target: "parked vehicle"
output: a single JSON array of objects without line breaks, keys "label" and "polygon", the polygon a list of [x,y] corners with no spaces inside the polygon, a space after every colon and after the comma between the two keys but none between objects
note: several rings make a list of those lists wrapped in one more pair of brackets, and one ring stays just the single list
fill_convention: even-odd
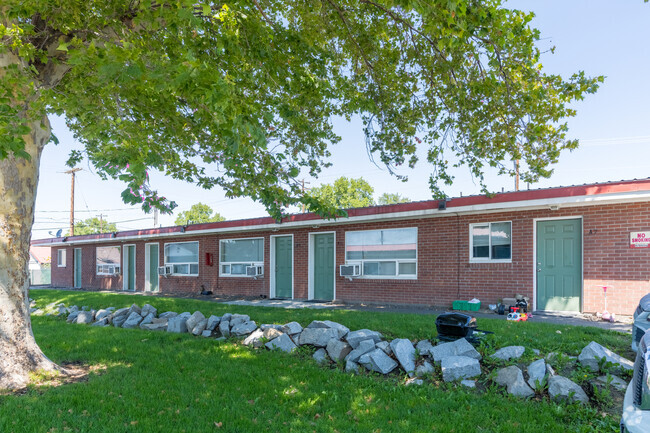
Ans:
[{"label": "parked vehicle", "polygon": [[650,330],[650,293],[642,297],[634,314],[634,320],[632,332],[632,350],[636,352],[638,343],[646,332],[646,331]]},{"label": "parked vehicle", "polygon": [[637,345],[638,347],[635,361],[633,378],[628,387],[624,398],[622,419],[621,420],[621,433],[650,433],[650,330],[643,335]]}]

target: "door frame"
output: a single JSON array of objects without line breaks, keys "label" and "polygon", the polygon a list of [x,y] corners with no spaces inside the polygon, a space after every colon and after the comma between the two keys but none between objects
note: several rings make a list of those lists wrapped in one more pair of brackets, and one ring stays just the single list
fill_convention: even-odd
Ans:
[{"label": "door frame", "polygon": [[[581,247],[581,280],[580,303],[580,312],[583,312],[584,296],[584,226],[583,215],[577,216],[568,216],[556,217],[534,218],[533,221],[533,260],[532,264],[533,280],[533,311],[537,311],[537,223],[542,221],[563,220],[580,220],[581,242],[580,249]],[[576,312],[563,312],[573,314]],[[564,311],[556,311],[561,313]]]},{"label": "door frame", "polygon": [[292,253],[291,268],[291,281],[292,285],[291,292],[291,299],[294,299],[295,281],[295,251],[294,234],[279,234],[275,235],[270,235],[270,269],[269,294],[270,298],[276,298],[275,289],[276,291],[275,282],[275,252],[276,254],[275,238],[282,237],[291,237],[291,249]]},{"label": "door frame", "polygon": [[144,292],[150,292],[155,293],[160,291],[160,274],[156,273],[158,280],[158,290],[156,291],[151,290],[150,271],[150,251],[149,246],[154,245],[158,246],[158,255],[157,262],[160,267],[160,242],[151,242],[149,243],[145,243],[145,262],[144,277],[145,275],[144,284]]},{"label": "door frame", "polygon": [[322,231],[318,232],[308,232],[308,258],[309,256],[308,265],[308,300],[314,300],[314,262],[315,249],[314,235],[331,234],[334,236],[334,261],[333,296],[333,300],[337,299],[336,294],[336,231]]},{"label": "door frame", "polygon": [[[83,261],[82,256],[82,248],[73,248],[73,288],[82,288],[83,284],[82,282],[83,278],[83,272],[82,265]],[[79,284],[77,287],[77,274],[77,270],[79,270]],[[77,264],[77,250],[79,253],[79,259]]]},{"label": "door frame", "polygon": [[[123,291],[131,291],[128,288],[128,272],[130,272],[129,265],[127,258],[127,253],[128,247],[134,246],[133,251],[135,257],[137,248],[136,244],[126,244],[122,245],[122,249],[123,255],[122,253],[123,271]],[[136,293],[137,289],[137,276],[136,272],[137,266],[137,262],[134,270],[133,268],[134,287],[132,291]]]}]

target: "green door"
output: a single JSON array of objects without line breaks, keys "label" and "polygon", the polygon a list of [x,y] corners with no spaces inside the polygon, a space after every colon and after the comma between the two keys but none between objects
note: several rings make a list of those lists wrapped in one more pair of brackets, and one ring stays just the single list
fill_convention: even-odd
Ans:
[{"label": "green door", "polygon": [[74,248],[74,288],[81,288],[82,284],[82,260],[81,255],[82,257],[82,252],[81,248]]},{"label": "green door", "polygon": [[319,300],[333,300],[334,296],[334,263],[335,259],[334,244],[334,234],[318,234],[313,236],[314,242],[314,266],[313,275],[314,299]]},{"label": "green door", "polygon": [[280,298],[292,298],[293,263],[292,250],[292,236],[282,236],[274,238],[275,242],[275,270],[274,268],[275,278],[274,282],[275,286],[275,297]]},{"label": "green door", "polygon": [[158,291],[159,283],[158,269],[159,263],[159,244],[147,244],[147,251],[148,269],[146,289],[150,291]]},{"label": "green door", "polygon": [[124,276],[126,284],[124,285],[125,290],[131,291],[135,291],[135,266],[136,262],[135,257],[135,245],[125,246],[125,274]]},{"label": "green door", "polygon": [[564,311],[580,311],[581,307],[582,279],[582,227],[580,219],[541,221],[537,222],[537,261],[536,265],[537,281],[537,309],[541,310]]}]

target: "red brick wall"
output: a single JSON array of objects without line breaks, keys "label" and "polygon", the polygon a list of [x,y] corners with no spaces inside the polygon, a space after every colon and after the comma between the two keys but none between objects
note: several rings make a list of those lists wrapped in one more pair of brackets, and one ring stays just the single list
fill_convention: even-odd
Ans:
[{"label": "red brick wall", "polygon": [[[418,278],[414,280],[358,279],[335,278],[336,298],[343,301],[450,306],[453,300],[479,298],[484,306],[519,293],[533,298],[535,272],[534,263],[534,227],[536,218],[582,217],[584,250],[583,263],[584,282],[583,293],[583,311],[588,312],[602,311],[605,307],[601,284],[615,286],[608,291],[608,310],[620,314],[631,314],[642,296],[650,291],[650,249],[633,249],[629,247],[629,232],[650,230],[650,214],[645,203],[561,208],[555,211],[547,210],[508,212],[457,216],[450,212],[446,217],[396,221],[360,223],[332,226],[319,222],[319,227],[194,237],[174,238],[173,242],[199,240],[199,277],[172,276],[160,279],[160,291],[164,293],[195,294],[204,288],[215,293],[250,296],[270,295],[270,235],[294,234],[294,298],[308,299],[308,249],[310,233],[335,231],[336,266],[345,263],[345,232],[355,230],[407,227],[418,227]],[[245,277],[219,277],[219,239],[264,237],[264,275],[256,280]],[[469,263],[469,223],[512,221],[512,263]],[[95,276],[95,245],[83,245],[83,288],[122,289],[122,277]],[[57,286],[73,286],[73,249],[68,247],[66,268],[56,267],[56,246],[53,250],[52,283]],[[142,291],[144,286],[144,241],[111,244],[112,245],[136,244],[136,290]],[[160,264],[164,263],[164,245],[170,239],[161,239],[160,244]],[[205,252],[213,253],[213,266],[208,266],[205,261]]]}]

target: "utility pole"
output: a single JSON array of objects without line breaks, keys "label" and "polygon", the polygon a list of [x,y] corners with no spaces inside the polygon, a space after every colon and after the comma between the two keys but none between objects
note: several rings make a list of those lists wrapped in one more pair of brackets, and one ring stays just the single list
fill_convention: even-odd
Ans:
[{"label": "utility pole", "polygon": [[514,160],[515,180],[515,191],[519,191],[520,175],[520,169],[519,165],[520,161],[517,159],[515,160]]},{"label": "utility pole", "polygon": [[[309,190],[309,188],[305,188],[305,184],[310,184],[310,182],[305,182],[305,181],[304,177],[301,181],[301,187],[303,196],[306,190]],[[304,203],[302,205],[302,213],[306,213],[306,207]]]},{"label": "utility pole", "polygon": [[104,234],[103,233],[103,214],[99,214],[98,216],[100,220],[100,233]]},{"label": "utility pole", "polygon": [[74,168],[63,173],[67,174],[71,174],[71,191],[70,214],[70,236],[74,236],[74,202],[75,180],[75,173],[82,170],[81,168]]}]

